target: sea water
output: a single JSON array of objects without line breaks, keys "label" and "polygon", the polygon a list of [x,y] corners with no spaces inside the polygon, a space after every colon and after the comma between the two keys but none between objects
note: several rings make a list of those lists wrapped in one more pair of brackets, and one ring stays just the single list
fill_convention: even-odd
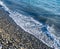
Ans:
[{"label": "sea water", "polygon": [[39,1],[35,0],[1,0],[0,3],[0,4],[2,7],[3,8],[10,13],[9,15],[16,23],[18,25],[27,32],[33,35],[44,43],[50,47],[57,49],[60,49],[60,10],[59,12],[60,5],[59,7],[60,4],[59,3],[60,1],[54,0],[50,1],[52,0],[37,0]]}]

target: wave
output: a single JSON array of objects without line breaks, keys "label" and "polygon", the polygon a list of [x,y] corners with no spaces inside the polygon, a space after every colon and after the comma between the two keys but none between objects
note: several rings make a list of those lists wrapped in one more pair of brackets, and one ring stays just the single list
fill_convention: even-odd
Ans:
[{"label": "wave", "polygon": [[14,20],[17,25],[18,25],[24,30],[29,33],[33,35],[44,43],[48,46],[56,49],[60,49],[60,42],[58,38],[59,37],[57,37],[52,33],[50,33],[55,31],[53,27],[54,26],[50,26],[46,24],[44,24],[36,20],[32,17],[29,15],[27,16],[20,13],[19,12],[10,10],[1,0],[0,2],[0,6],[1,4],[3,9],[4,8],[6,12],[7,10],[10,14],[8,15]]}]

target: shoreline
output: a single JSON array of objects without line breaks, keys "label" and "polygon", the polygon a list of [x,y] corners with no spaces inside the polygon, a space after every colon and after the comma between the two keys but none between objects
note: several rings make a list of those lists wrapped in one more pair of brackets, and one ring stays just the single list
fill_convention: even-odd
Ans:
[{"label": "shoreline", "polygon": [[[19,47],[18,49],[22,49],[23,48],[23,49],[45,49],[46,48],[46,49],[53,49],[49,47],[43,43],[42,43],[43,42],[36,38],[37,38],[27,32],[26,32],[14,22],[14,20],[12,20],[12,18],[9,17],[9,14],[5,11],[2,8],[0,9],[0,31],[2,30],[2,32],[0,32],[1,34],[0,35],[3,35],[4,34],[3,38],[2,39],[5,39],[6,38],[7,39],[7,41],[11,42],[10,41],[13,42],[8,38],[15,39],[13,40],[14,41],[14,43],[12,43],[12,46],[13,44],[16,44],[16,45],[14,45],[13,47],[15,46],[15,47]],[[5,37],[5,34],[7,36],[7,33],[9,35],[8,37],[9,37],[9,38]],[[4,44],[7,44],[7,43],[2,43],[3,46],[3,49],[4,49]],[[6,48],[9,48],[5,45]],[[17,41],[14,41],[15,40],[17,39]],[[11,46],[8,44],[9,47]],[[1,40],[1,42],[4,40]],[[14,49],[14,48],[11,48],[11,49]],[[4,32],[2,33],[2,32]],[[19,44],[19,43],[21,43]],[[2,37],[2,36],[1,37]],[[1,39],[1,38],[0,38]],[[21,45],[22,45],[22,46]]]}]

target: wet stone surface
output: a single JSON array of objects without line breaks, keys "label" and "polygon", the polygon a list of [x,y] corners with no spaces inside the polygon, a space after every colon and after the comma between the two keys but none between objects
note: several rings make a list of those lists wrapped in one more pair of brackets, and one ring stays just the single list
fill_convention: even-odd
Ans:
[{"label": "wet stone surface", "polygon": [[26,32],[18,26],[15,24],[15,23],[8,15],[5,11],[0,9],[0,49],[53,49],[42,43],[42,42],[32,35]]}]

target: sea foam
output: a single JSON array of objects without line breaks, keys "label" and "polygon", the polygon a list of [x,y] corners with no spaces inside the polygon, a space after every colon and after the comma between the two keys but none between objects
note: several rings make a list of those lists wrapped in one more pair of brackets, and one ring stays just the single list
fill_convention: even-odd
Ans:
[{"label": "sea foam", "polygon": [[[27,32],[35,36],[37,38],[43,42],[44,43],[48,46],[56,49],[60,49],[60,43],[59,43],[59,39],[53,34],[49,32],[55,31],[50,29],[51,29],[55,29],[53,27],[52,28],[46,24],[45,25],[41,23],[34,19],[34,18],[30,17],[30,15],[29,16],[26,16],[15,11],[11,11],[2,1],[0,1],[0,5],[4,6],[2,8],[4,8],[5,10],[8,11],[10,14],[9,15],[13,19],[17,25],[19,25],[24,30]],[[51,29],[50,28],[51,28]]]}]

